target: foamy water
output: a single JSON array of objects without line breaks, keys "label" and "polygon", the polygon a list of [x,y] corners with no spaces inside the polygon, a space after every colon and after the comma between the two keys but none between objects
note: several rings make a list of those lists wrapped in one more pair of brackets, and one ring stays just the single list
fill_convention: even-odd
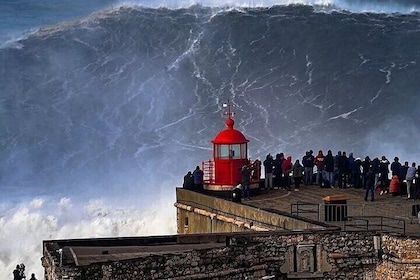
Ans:
[{"label": "foamy water", "polygon": [[149,202],[146,209],[144,201],[139,201],[138,205],[134,205],[133,201],[129,202],[127,198],[93,198],[85,202],[78,201],[78,198],[63,197],[59,198],[33,198],[32,200],[24,201],[14,206],[4,203],[0,205],[0,279],[11,279],[13,271],[17,264],[24,263],[26,267],[26,276],[34,272],[38,279],[43,279],[43,269],[41,265],[42,249],[42,241],[52,239],[90,238],[103,237],[138,236],[176,234],[176,211],[173,205],[175,200],[174,192],[169,191],[165,195],[156,197],[153,202]]}]

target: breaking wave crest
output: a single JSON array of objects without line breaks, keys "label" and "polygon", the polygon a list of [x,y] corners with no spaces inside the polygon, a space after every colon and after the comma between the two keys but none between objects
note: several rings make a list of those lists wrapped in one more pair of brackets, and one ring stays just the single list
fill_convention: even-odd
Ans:
[{"label": "breaking wave crest", "polygon": [[175,198],[171,196],[155,198],[155,203],[145,209],[142,205],[135,206],[131,200],[128,206],[122,197],[115,201],[108,198],[94,199],[85,203],[66,197],[57,200],[50,198],[35,198],[13,206],[4,204],[0,205],[0,275],[2,279],[9,279],[17,264],[24,263],[26,267],[26,276],[34,272],[39,280],[43,278],[43,269],[41,265],[42,249],[42,240],[59,239],[137,236],[176,234],[176,220],[173,205]]}]

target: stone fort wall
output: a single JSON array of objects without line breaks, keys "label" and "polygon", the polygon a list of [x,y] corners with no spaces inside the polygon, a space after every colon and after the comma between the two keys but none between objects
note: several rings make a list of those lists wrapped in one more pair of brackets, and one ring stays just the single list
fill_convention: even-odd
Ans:
[{"label": "stone fort wall", "polygon": [[[46,269],[46,280],[65,279],[79,280],[90,279],[114,280],[131,279],[171,279],[175,280],[188,279],[262,279],[270,276],[274,279],[415,279],[407,275],[396,278],[373,278],[377,267],[381,267],[382,271],[378,271],[377,276],[384,275],[394,275],[391,270],[397,270],[402,267],[381,262],[374,244],[374,232],[343,232],[328,232],[272,233],[226,234],[226,244],[212,248],[188,250],[180,252],[150,254],[132,259],[98,263],[85,266],[64,265],[59,266],[57,257],[47,250],[44,251],[43,264]],[[383,239],[384,251],[401,255],[415,253],[415,249],[402,250],[397,243],[406,242],[386,235]],[[207,237],[207,241],[212,239]]]},{"label": "stone fort wall", "polygon": [[383,235],[381,239],[382,241],[382,260],[375,269],[375,279],[381,280],[396,279],[420,279],[420,238],[416,237],[406,237],[387,235]]}]

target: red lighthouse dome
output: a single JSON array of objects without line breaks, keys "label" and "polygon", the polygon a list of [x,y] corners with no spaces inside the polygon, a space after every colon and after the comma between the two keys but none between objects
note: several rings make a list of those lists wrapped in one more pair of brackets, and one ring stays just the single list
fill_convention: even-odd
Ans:
[{"label": "red lighthouse dome", "polygon": [[234,120],[231,117],[227,118],[225,123],[226,123],[227,128],[223,130],[218,134],[216,136],[212,141],[213,144],[218,144],[241,143],[245,143],[249,142],[241,132],[233,128],[234,124]]}]

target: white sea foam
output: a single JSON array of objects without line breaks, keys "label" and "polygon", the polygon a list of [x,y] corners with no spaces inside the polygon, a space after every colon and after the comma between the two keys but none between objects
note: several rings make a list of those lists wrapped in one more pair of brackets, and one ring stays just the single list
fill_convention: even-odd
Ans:
[{"label": "white sea foam", "polygon": [[[199,5],[211,7],[242,7],[246,8],[269,7],[277,5],[310,5],[315,6],[327,12],[329,11],[344,10],[357,13],[364,13],[368,12],[375,13],[387,13],[391,14],[396,13],[409,14],[419,12],[420,4],[412,4],[395,1],[362,1],[340,0],[166,0],[162,1],[150,0],[123,0],[114,2],[110,1],[108,3],[98,4],[93,3],[89,10],[93,10],[96,5],[97,7],[95,15],[97,18],[99,10],[117,9],[121,6],[131,5],[155,8],[163,7],[174,8],[185,8],[194,5]],[[73,1],[62,1],[63,6],[69,5],[64,10],[69,12],[63,14],[63,22],[57,21],[56,9],[51,9],[54,13],[44,13],[41,18],[37,13],[26,18],[26,13],[22,13],[21,18],[14,16],[13,17],[25,23],[22,27],[15,29],[16,35],[9,35],[9,26],[0,26],[0,30],[3,29],[0,33],[0,49],[7,48],[14,48],[19,49],[25,47],[19,41],[34,31],[34,29],[52,24],[57,24],[54,28],[60,26],[68,20],[77,19],[88,17],[85,10],[81,9],[79,4]],[[31,21],[27,19],[39,19],[42,21],[33,20]],[[48,1],[45,2],[48,7]]]},{"label": "white sea foam", "polygon": [[119,3],[123,5],[138,5],[155,8],[160,7],[179,8],[183,8],[198,4],[199,5],[214,7],[268,7],[276,5],[312,5],[321,7],[325,7],[333,9],[345,10],[358,13],[372,12],[373,13],[411,13],[419,11],[419,6],[414,4],[404,3],[400,1],[364,1],[342,0],[175,0],[157,1],[153,0],[147,1],[141,0],[121,0]]},{"label": "white sea foam", "polygon": [[105,237],[140,236],[176,234],[176,219],[174,203],[175,199],[173,192],[158,196],[153,203],[147,202],[147,207],[144,201],[133,202],[124,197],[118,198],[95,198],[85,202],[81,201],[76,197],[64,197],[60,198],[38,197],[28,201],[23,201],[13,207],[4,204],[0,205],[0,279],[12,279],[12,272],[17,264],[24,263],[26,267],[26,276],[34,272],[38,279],[43,279],[43,269],[41,265],[42,249],[42,241],[52,239],[90,238]]}]

